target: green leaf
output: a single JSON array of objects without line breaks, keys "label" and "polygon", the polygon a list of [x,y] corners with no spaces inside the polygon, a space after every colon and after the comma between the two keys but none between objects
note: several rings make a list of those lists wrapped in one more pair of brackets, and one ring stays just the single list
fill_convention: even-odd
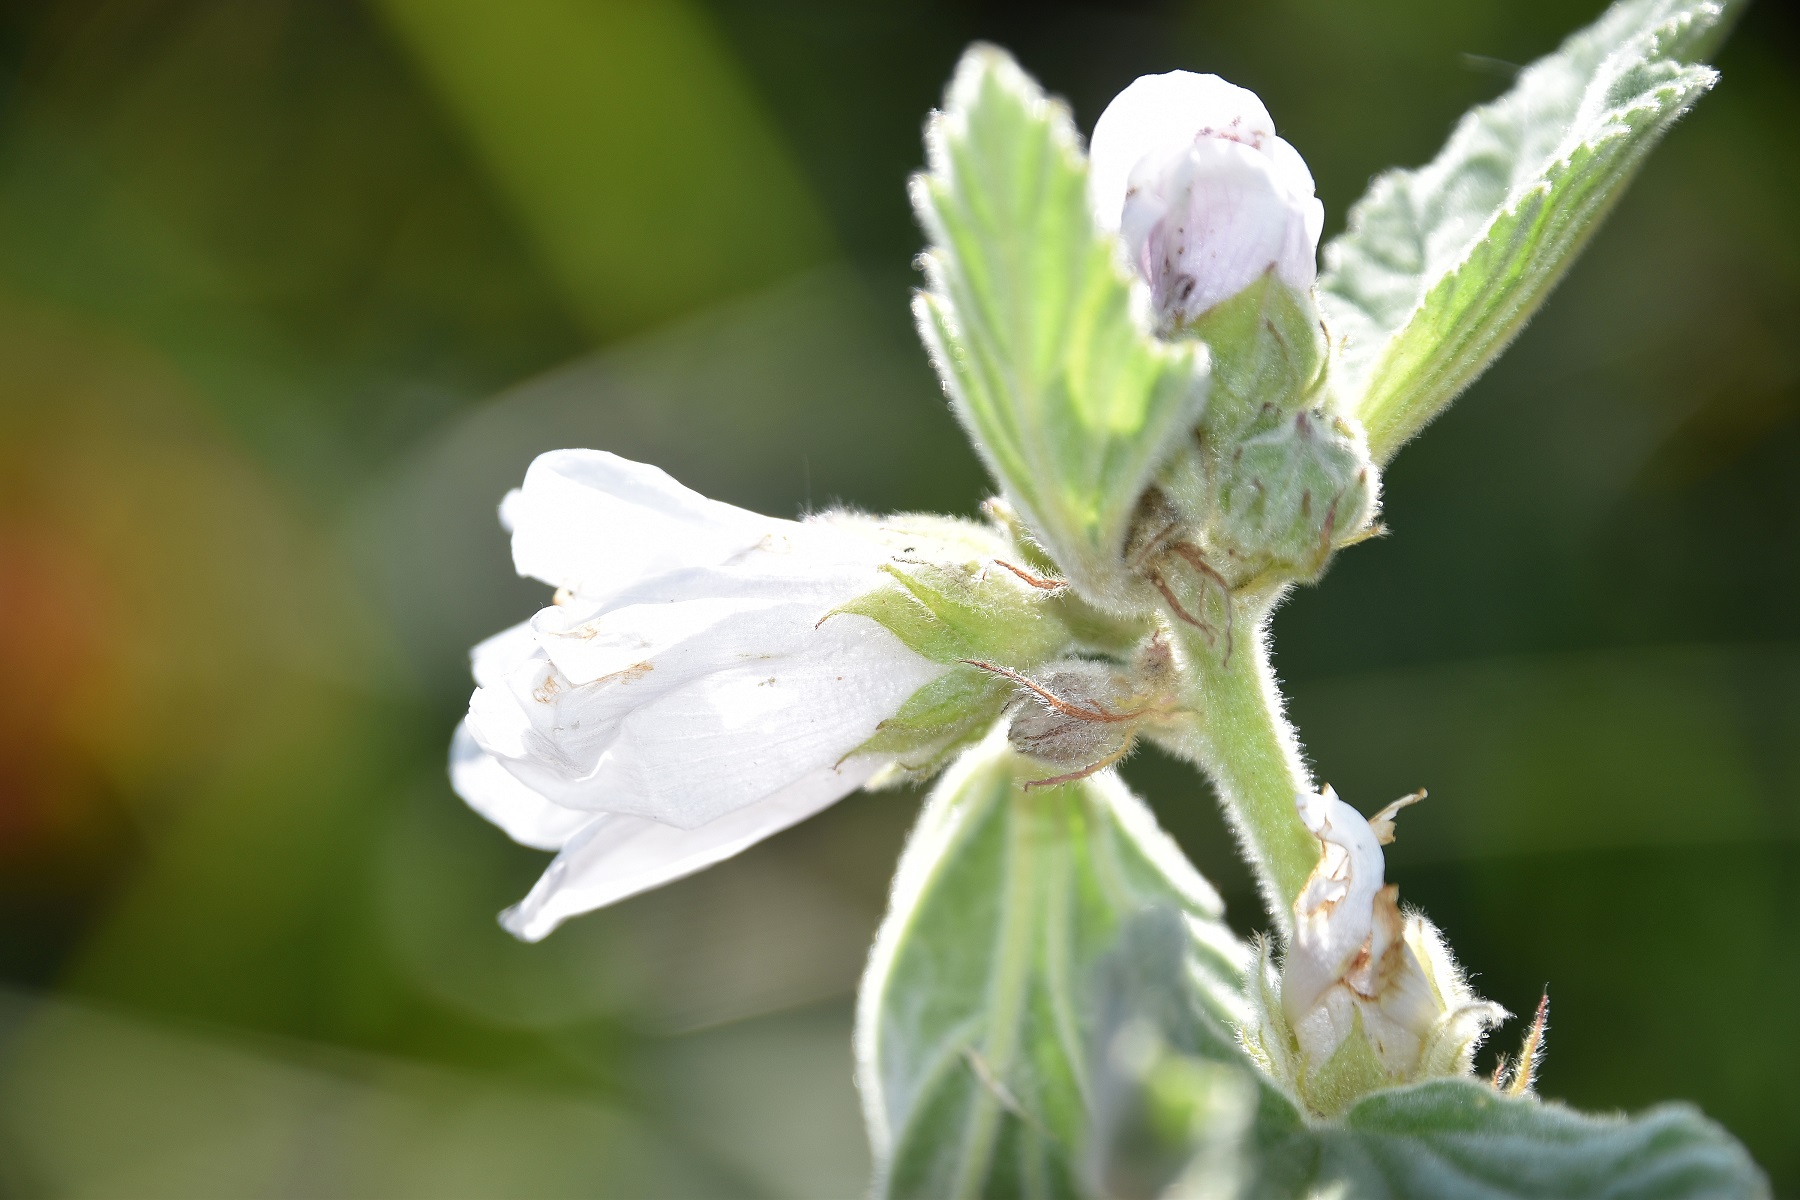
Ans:
[{"label": "green leaf", "polygon": [[[1103,1149],[1102,1169],[1108,1182],[1136,1185],[1136,1194],[1301,1198],[1327,1195],[1396,1200],[1479,1197],[1489,1200],[1735,1200],[1769,1196],[1768,1184],[1748,1155],[1725,1131],[1688,1105],[1662,1105],[1634,1117],[1586,1115],[1534,1097],[1501,1095],[1482,1080],[1442,1080],[1375,1093],[1355,1104],[1341,1120],[1309,1125],[1266,1080],[1250,1088],[1215,1056],[1162,1054],[1139,1062],[1138,1108],[1162,1120],[1140,1121],[1136,1137],[1120,1137],[1116,1129]],[[1176,1170],[1169,1142],[1185,1139],[1193,1156]],[[1200,1114],[1206,1120],[1171,1125],[1170,1114]]]},{"label": "green leaf", "polygon": [[1505,97],[1467,113],[1433,163],[1381,175],[1350,213],[1347,231],[1325,247],[1326,271],[1319,284],[1319,303],[1332,338],[1344,340],[1335,371],[1340,401],[1365,424],[1374,458],[1384,463],[1479,375],[1523,326],[1562,276],[1650,149],[1717,79],[1716,71],[1695,64],[1722,32],[1722,5],[1704,0],[1624,0],[1524,72]]},{"label": "green leaf", "polygon": [[1171,908],[1142,911],[1125,923],[1101,971],[1103,1006],[1089,1060],[1094,1064],[1094,1120],[1086,1155],[1087,1177],[1104,1196],[1146,1196],[1189,1193],[1173,1190],[1177,1181],[1198,1180],[1202,1196],[1237,1196],[1252,1161],[1250,1135],[1278,1142],[1301,1126],[1298,1113],[1238,1047],[1235,1028],[1246,1014],[1223,1027],[1205,990],[1208,976],[1184,922]]},{"label": "green leaf", "polygon": [[1076,587],[1096,601],[1123,605],[1127,585],[1119,562],[1128,522],[1152,473],[1201,415],[1208,377],[1204,348],[1194,343],[1164,344],[1151,337],[1134,311],[1133,290],[1116,259],[1116,243],[1095,228],[1087,201],[1087,165],[1066,107],[1051,100],[1002,51],[977,45],[964,56],[947,94],[945,111],[934,115],[926,133],[930,170],[914,179],[912,199],[932,244],[922,259],[929,285],[914,305],[920,331],[956,411],[1009,500]]},{"label": "green leaf", "polygon": [[1247,953],[1220,922],[1221,902],[1112,773],[1057,788],[1023,792],[1035,769],[1007,749],[1003,730],[963,756],[934,791],[909,841],[860,995],[857,1040],[859,1080],[877,1162],[877,1196],[1074,1195],[1086,1190],[1079,1183],[1094,1101],[1089,1060],[1103,1005],[1102,967],[1125,919],[1149,907],[1176,910],[1192,954],[1192,974],[1215,1044],[1229,1045]]},{"label": "green leaf", "polygon": [[1342,1127],[1320,1130],[1321,1164],[1313,1188],[1341,1186],[1354,1196],[1432,1197],[1451,1196],[1594,1198],[1617,1200],[1717,1200],[1768,1196],[1767,1184],[1742,1147],[1690,1105],[1664,1105],[1635,1117],[1582,1115],[1556,1103],[1502,1096],[1475,1080],[1440,1081],[1373,1095],[1350,1110]]}]

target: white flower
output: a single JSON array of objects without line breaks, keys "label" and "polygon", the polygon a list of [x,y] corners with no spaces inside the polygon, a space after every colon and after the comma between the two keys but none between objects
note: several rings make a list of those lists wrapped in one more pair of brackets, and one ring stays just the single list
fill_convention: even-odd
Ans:
[{"label": "white flower", "polygon": [[1401,914],[1395,886],[1384,883],[1383,844],[1392,840],[1394,813],[1423,795],[1408,796],[1366,820],[1328,788],[1296,797],[1301,820],[1321,843],[1321,858],[1294,905],[1294,934],[1282,971],[1280,999],[1307,1068],[1321,1069],[1359,1025],[1382,1070],[1393,1081],[1467,1072],[1476,1047],[1487,1030],[1505,1018],[1505,1010],[1472,994],[1436,929],[1418,913]]},{"label": "white flower", "polygon": [[518,570],[558,588],[554,605],[475,648],[471,661],[478,687],[452,745],[451,776],[458,795],[517,840],[561,853],[526,899],[501,917],[515,935],[537,941],[564,919],[698,871],[822,809],[866,782],[885,763],[871,756],[851,756],[907,698],[944,671],[870,619],[846,614],[820,624],[825,614],[880,585],[879,568],[895,550],[843,519],[770,519],[699,495],[657,469],[598,451],[564,450],[541,455],[501,506]]},{"label": "white flower", "polygon": [[1269,113],[1255,94],[1212,76],[1178,71],[1138,78],[1114,99],[1097,121],[1090,147],[1090,201],[1100,228],[1121,233],[1132,265],[1147,280],[1158,317],[1168,326],[1186,324],[1271,271],[1295,291],[1308,292],[1316,281],[1316,254],[1324,213],[1307,166],[1293,146],[1276,136]]}]

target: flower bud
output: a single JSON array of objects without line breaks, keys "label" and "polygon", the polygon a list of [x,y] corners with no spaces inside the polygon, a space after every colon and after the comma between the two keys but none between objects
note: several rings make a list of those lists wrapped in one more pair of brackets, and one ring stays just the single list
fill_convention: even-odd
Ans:
[{"label": "flower bud", "polygon": [[1044,671],[1030,684],[1032,693],[1010,723],[1009,738],[1015,750],[1056,765],[1079,765],[1096,759],[1128,737],[1130,686],[1120,673],[1103,663],[1075,660]]},{"label": "flower bud", "polygon": [[1158,321],[1164,332],[1181,329],[1269,273],[1295,292],[1308,293],[1316,280],[1316,252],[1324,217],[1310,173],[1298,152],[1275,134],[1273,122],[1256,94],[1212,76],[1179,71],[1139,78],[1114,99],[1096,123],[1090,149],[1090,200],[1100,227],[1121,233],[1130,262],[1148,284]]},{"label": "flower bud", "polygon": [[1274,428],[1247,438],[1225,453],[1219,463],[1214,515],[1207,537],[1216,553],[1235,568],[1226,573],[1243,579],[1270,573],[1284,581],[1314,579],[1320,574],[1334,549],[1362,531],[1373,515],[1379,476],[1370,461],[1364,441],[1348,423],[1321,409],[1284,416]]},{"label": "flower bud", "polygon": [[1130,669],[1108,662],[1072,658],[1049,664],[1029,678],[1016,672],[995,670],[1018,684],[1020,696],[1007,735],[1014,750],[1061,770],[1058,775],[1026,786],[1043,786],[1081,778],[1118,761],[1128,753],[1142,724],[1162,714],[1171,702],[1171,659],[1166,641],[1154,637],[1147,642]]},{"label": "flower bud", "polygon": [[1250,988],[1253,1016],[1242,1032],[1245,1048],[1318,1115],[1333,1116],[1366,1092],[1438,1076],[1469,1074],[1474,1052],[1488,1030],[1508,1016],[1501,1007],[1473,995],[1435,927],[1417,912],[1401,913],[1395,887],[1384,882],[1383,843],[1392,840],[1394,812],[1423,795],[1407,796],[1366,821],[1328,788],[1296,797],[1301,820],[1320,842],[1320,860],[1294,904],[1294,932],[1277,981],[1265,946],[1262,969]]}]

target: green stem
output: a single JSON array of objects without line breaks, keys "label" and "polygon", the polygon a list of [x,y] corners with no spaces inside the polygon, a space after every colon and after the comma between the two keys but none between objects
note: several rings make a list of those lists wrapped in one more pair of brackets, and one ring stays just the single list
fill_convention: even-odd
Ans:
[{"label": "green stem", "polygon": [[1278,929],[1286,937],[1291,921],[1292,905],[1318,861],[1319,844],[1300,821],[1295,802],[1297,794],[1315,789],[1292,728],[1282,714],[1282,702],[1270,663],[1263,623],[1258,619],[1250,637],[1241,636],[1225,662],[1197,633],[1181,628],[1184,645],[1184,707],[1190,710],[1181,724],[1163,739],[1168,747],[1193,761],[1208,774],[1255,870],[1263,896]]}]

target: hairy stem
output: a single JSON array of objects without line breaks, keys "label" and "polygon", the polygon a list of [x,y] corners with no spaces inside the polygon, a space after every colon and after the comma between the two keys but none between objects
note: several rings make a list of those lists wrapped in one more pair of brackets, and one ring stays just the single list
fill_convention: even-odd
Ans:
[{"label": "hairy stem", "polygon": [[1224,661],[1199,632],[1176,626],[1183,643],[1183,718],[1159,739],[1171,750],[1191,760],[1208,774],[1247,853],[1275,924],[1285,938],[1289,930],[1293,903],[1318,860],[1319,844],[1300,821],[1294,798],[1314,788],[1293,731],[1282,713],[1282,702],[1269,660],[1265,631],[1259,621],[1252,637],[1242,638]]}]

